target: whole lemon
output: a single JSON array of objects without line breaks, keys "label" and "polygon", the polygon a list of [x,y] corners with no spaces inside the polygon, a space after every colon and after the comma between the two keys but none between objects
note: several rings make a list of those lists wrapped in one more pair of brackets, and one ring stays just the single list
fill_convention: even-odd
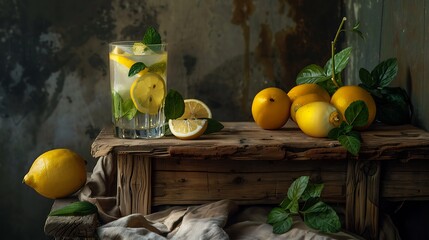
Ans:
[{"label": "whole lemon", "polygon": [[322,101],[318,101],[309,103],[299,108],[296,112],[296,121],[300,129],[306,134],[313,137],[327,137],[329,132],[334,128],[339,126],[341,124],[342,120],[341,114],[334,106],[327,102]]},{"label": "whole lemon", "polygon": [[376,114],[376,104],[373,98],[369,92],[362,88],[358,86],[352,85],[346,85],[348,86],[343,86],[336,90],[336,92],[332,95],[330,103],[336,107],[340,111],[345,121],[345,112],[346,110],[352,102],[360,100],[364,101],[368,109],[368,120],[367,124],[363,127],[358,128],[356,129],[362,130],[367,129],[371,125],[375,118]]},{"label": "whole lemon", "polygon": [[68,149],[54,149],[44,153],[37,158],[33,163],[27,174],[24,177],[23,182],[34,189],[37,192],[44,197],[54,199],[68,196],[79,190],[86,182],[86,168],[84,159],[74,152]]},{"label": "whole lemon", "polygon": [[256,94],[253,100],[252,105],[252,114],[253,118],[257,125],[264,129],[279,129],[289,120],[291,101],[286,92],[279,88],[274,87],[270,87],[262,90]]},{"label": "whole lemon", "polygon": [[304,95],[308,94],[313,93],[317,94],[321,96],[326,100],[324,101],[328,101],[330,100],[330,96],[328,92],[322,87],[317,84],[313,83],[305,83],[307,84],[302,84],[294,86],[287,94],[292,102],[297,98]]},{"label": "whole lemon", "polygon": [[301,107],[309,103],[318,101],[322,101],[329,102],[329,100],[327,100],[325,96],[315,93],[311,93],[307,94],[297,97],[292,103],[290,111],[290,116],[293,121],[296,122],[296,111]]}]

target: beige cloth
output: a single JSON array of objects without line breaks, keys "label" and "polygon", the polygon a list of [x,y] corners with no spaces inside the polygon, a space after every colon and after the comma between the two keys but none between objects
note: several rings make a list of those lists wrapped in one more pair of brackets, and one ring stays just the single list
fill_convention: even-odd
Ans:
[{"label": "beige cloth", "polygon": [[100,239],[152,239],[156,240],[173,239],[181,240],[206,239],[214,239],[265,240],[270,239],[281,240],[285,239],[300,240],[360,239],[362,238],[343,232],[335,234],[323,234],[309,228],[298,218],[294,219],[293,228],[285,234],[277,235],[272,233],[272,226],[266,223],[267,217],[271,207],[240,207],[230,200],[223,200],[198,206],[180,207],[172,207],[165,210],[144,216],[140,214],[134,214],[126,216],[121,216],[116,201],[116,161],[109,155],[99,159],[89,180],[82,190],[79,195],[80,200],[86,200],[96,204],[99,210],[99,214],[103,224],[96,230]]}]

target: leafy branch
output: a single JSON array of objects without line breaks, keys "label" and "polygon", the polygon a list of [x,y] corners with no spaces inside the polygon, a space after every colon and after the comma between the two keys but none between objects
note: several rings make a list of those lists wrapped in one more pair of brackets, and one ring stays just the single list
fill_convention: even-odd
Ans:
[{"label": "leafy branch", "polygon": [[[298,73],[296,81],[296,85],[307,83],[315,83],[319,84],[325,88],[332,95],[337,89],[343,85],[341,78],[341,73],[345,68],[349,61],[352,49],[350,46],[337,53],[336,52],[336,44],[338,40],[340,33],[346,31],[343,27],[346,18],[344,17],[341,22],[334,38],[331,44],[331,57],[326,63],[323,68],[321,66],[314,64],[309,65],[305,67]],[[357,23],[351,31],[358,34],[362,37],[362,34],[359,30],[359,23]]]},{"label": "leafy branch", "polygon": [[361,68],[359,72],[359,77],[362,83],[358,85],[370,92],[376,103],[377,110],[376,115],[377,120],[384,123],[395,125],[408,123],[411,121],[412,111],[412,105],[409,97],[405,90],[399,87],[388,87],[398,74],[398,64],[396,58],[391,58],[379,63],[370,73],[366,68]]},{"label": "leafy branch", "polygon": [[368,118],[369,114],[368,108],[364,101],[358,100],[359,101],[352,102],[346,110],[345,113],[345,121],[342,122],[340,126],[331,130],[328,134],[328,138],[338,140],[342,146],[344,146],[349,152],[355,156],[357,156],[360,150],[362,140],[360,132],[352,129],[365,126],[368,122]]},{"label": "leafy branch", "polygon": [[276,234],[282,234],[290,230],[293,224],[293,216],[299,216],[303,218],[306,225],[319,231],[330,233],[338,232],[341,228],[341,224],[338,216],[333,208],[320,200],[321,193],[323,189],[324,185],[311,183],[309,176],[301,176],[292,183],[288,190],[287,195],[278,207],[273,208],[268,215],[267,223],[273,226],[273,232]]}]

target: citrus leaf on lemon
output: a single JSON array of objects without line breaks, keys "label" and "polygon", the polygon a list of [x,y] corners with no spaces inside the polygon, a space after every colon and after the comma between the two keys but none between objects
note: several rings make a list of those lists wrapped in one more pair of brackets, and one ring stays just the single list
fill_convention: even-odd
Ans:
[{"label": "citrus leaf on lemon", "polygon": [[170,119],[174,119],[178,118],[183,115],[183,114],[185,110],[185,105],[184,100],[181,94],[178,92],[172,89],[170,89],[165,99],[165,104],[164,113],[167,121]]},{"label": "citrus leaf on lemon", "polygon": [[201,136],[205,131],[209,122],[205,119],[170,119],[168,123],[169,123],[169,128],[172,134],[178,138],[184,140],[188,140],[195,139]]},{"label": "citrus leaf on lemon", "polygon": [[140,77],[135,80],[130,88],[130,95],[133,102],[138,111],[142,113],[154,114],[158,113],[159,109],[162,105],[166,94],[166,88],[164,80],[162,77],[155,73],[147,73]]}]

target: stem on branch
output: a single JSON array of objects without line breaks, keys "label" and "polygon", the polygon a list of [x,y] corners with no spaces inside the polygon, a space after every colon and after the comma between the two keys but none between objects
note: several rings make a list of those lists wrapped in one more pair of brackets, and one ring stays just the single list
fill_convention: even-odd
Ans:
[{"label": "stem on branch", "polygon": [[340,85],[337,81],[335,75],[335,58],[334,60],[335,52],[335,45],[337,41],[339,35],[341,31],[345,21],[348,20],[344,16],[337,31],[334,39],[331,43],[331,47],[332,65],[332,75],[331,79],[335,86],[338,88],[340,87]]}]

